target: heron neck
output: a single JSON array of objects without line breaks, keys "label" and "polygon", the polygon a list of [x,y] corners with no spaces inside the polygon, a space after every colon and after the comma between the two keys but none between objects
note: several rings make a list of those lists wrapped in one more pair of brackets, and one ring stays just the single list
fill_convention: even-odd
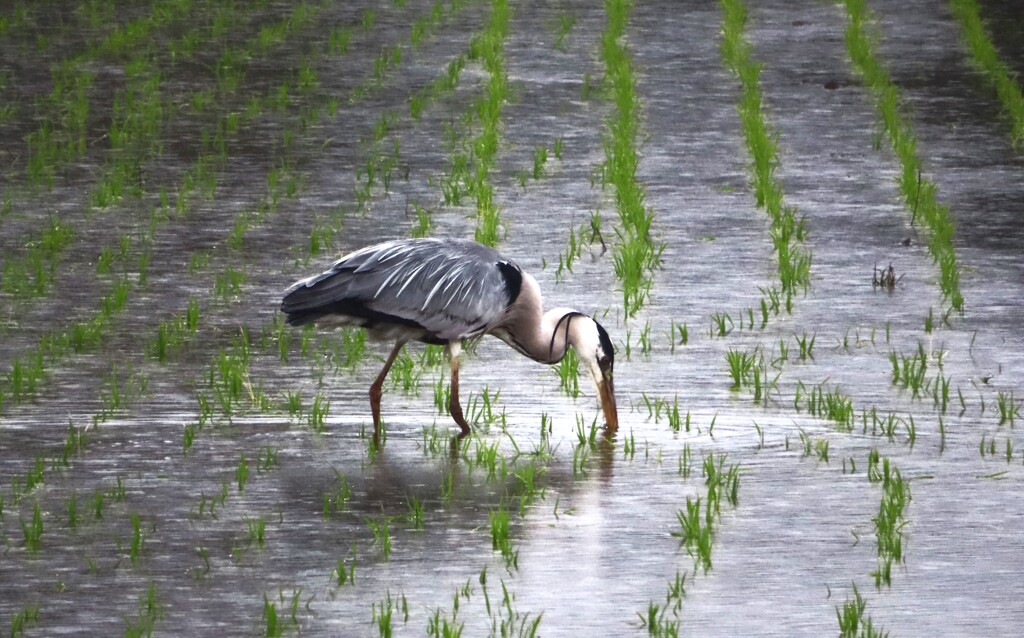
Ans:
[{"label": "heron neck", "polygon": [[534,277],[524,273],[523,283],[520,294],[510,309],[502,326],[493,333],[518,351],[536,361],[547,364],[558,363],[565,355],[567,349],[572,343],[575,319],[582,316],[577,311],[567,308],[555,308],[544,312],[539,287]]}]

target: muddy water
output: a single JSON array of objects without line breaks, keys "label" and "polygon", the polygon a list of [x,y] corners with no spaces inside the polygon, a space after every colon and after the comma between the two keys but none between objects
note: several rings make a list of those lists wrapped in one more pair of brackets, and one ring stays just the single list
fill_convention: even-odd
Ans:
[{"label": "muddy water", "polygon": [[[197,200],[188,218],[167,220],[155,233],[148,285],[134,290],[101,349],[57,363],[33,403],[4,404],[0,426],[1,532],[9,549],[0,559],[0,619],[38,605],[38,633],[116,634],[146,618],[140,602],[153,584],[161,610],[154,633],[170,635],[263,634],[265,598],[288,623],[293,599],[301,630],[314,635],[380,635],[374,615],[389,594],[397,606],[391,623],[399,635],[424,635],[434,615],[465,624],[463,635],[485,635],[508,620],[526,627],[540,616],[539,635],[645,635],[637,614],[664,600],[676,572],[689,574],[678,620],[685,635],[819,635],[836,632],[835,609],[858,587],[874,622],[896,635],[1009,635],[1024,619],[1020,605],[1021,440],[1015,429],[998,424],[997,392],[1022,395],[1020,224],[1013,222],[1022,166],[992,98],[967,65],[944,7],[879,5],[882,54],[905,93],[927,170],[955,215],[967,312],[929,335],[923,331],[929,308],[942,315],[935,268],[895,189],[898,164],[885,147],[874,150],[874,105],[845,62],[842,8],[814,3],[765,2],[750,9],[749,37],[761,62],[766,111],[779,134],[781,178],[788,202],[806,216],[813,261],[811,289],[763,329],[737,328],[726,338],[709,337],[710,315],[725,312],[738,322],[776,279],[766,217],[752,204],[735,107],[738,85],[718,61],[719,10],[715,5],[638,3],[627,31],[645,111],[640,177],[666,249],[648,308],[624,325],[609,254],[587,248],[571,274],[554,272],[570,232],[597,210],[610,240],[616,214],[609,194],[590,180],[602,158],[602,125],[612,106],[582,87],[602,75],[598,47],[605,14],[587,4],[517,3],[504,51],[513,100],[504,107],[501,151],[492,177],[508,231],[501,248],[537,276],[550,302],[598,313],[618,344],[616,372],[621,428],[613,446],[594,446],[581,466],[576,419],[589,423],[598,409],[588,386],[575,402],[561,394],[555,372],[517,357],[496,340],[484,340],[463,365],[464,400],[499,391],[507,425],[483,424],[471,445],[497,445],[509,471],[504,477],[425,442],[424,430],[452,428],[432,405],[439,369],[424,370],[416,396],[390,386],[383,402],[390,433],[384,452],[371,456],[360,432],[370,427],[366,391],[388,346],[371,343],[362,363],[318,376],[318,357],[303,357],[297,331],[282,362],[274,338],[261,345],[282,288],[332,257],[303,257],[315,219],[343,210],[331,254],[410,232],[414,203],[432,210],[435,235],[472,236],[472,207],[443,207],[438,182],[449,168],[448,126],[467,137],[462,119],[486,76],[477,63],[468,62],[459,87],[411,121],[406,100],[463,52],[490,15],[486,5],[470,3],[415,50],[408,45],[408,27],[429,5],[379,8],[372,28],[354,37],[348,55],[327,55],[317,48],[334,26],[359,22],[362,6],[331,7],[258,67],[231,104],[287,78],[306,56],[315,63],[320,84],[285,111],[264,113],[231,143],[214,198]],[[55,292],[29,305],[4,300],[9,326],[0,345],[5,363],[70,318],[87,318],[112,279],[95,273],[97,247],[148,221],[156,192],[91,218],[80,196],[68,205],[82,238],[67,254]],[[245,324],[253,339],[246,392],[262,389],[275,404],[265,415],[252,408],[199,430],[188,456],[181,455],[184,425],[197,422],[213,357],[231,344]],[[865,477],[868,452],[875,447],[911,480],[905,564],[894,569],[892,586],[875,590],[876,549],[873,522],[882,492]],[[741,467],[739,504],[724,504],[714,537],[712,569],[700,573],[674,533],[687,499],[707,496],[699,460],[712,452]],[[857,409],[915,417],[915,445],[901,427],[892,442],[858,426],[848,433],[793,407],[796,392],[824,381],[850,397]],[[919,344],[942,359],[954,395],[946,415],[891,384],[889,352],[916,353]],[[399,141],[403,173],[362,212],[355,206],[356,173],[372,154],[371,129],[385,108],[397,115],[382,150]],[[754,404],[750,390],[732,391],[724,354],[759,347],[767,359],[779,358],[780,340],[790,348],[767,406]],[[268,170],[287,158],[301,179],[298,191],[248,232],[241,251],[223,245],[238,214],[259,209]],[[199,335],[164,365],[144,356],[157,324],[183,311],[190,294],[204,307]],[[194,158],[204,122],[183,112],[168,117],[177,151],[153,159],[153,171],[173,185]],[[53,468],[71,422],[82,427],[103,409],[112,368],[127,388],[125,405],[87,434],[89,444],[63,469]],[[316,434],[276,403],[300,392],[307,411],[318,389],[330,403],[325,434]],[[401,64],[362,99],[349,105],[347,96],[369,79],[381,48],[404,41]],[[297,132],[289,154],[282,151],[281,132],[296,125],[300,107],[338,97],[339,112]],[[489,514],[503,505],[510,510],[514,567],[492,548]],[[249,275],[236,301],[216,300],[211,292],[216,274],[229,266]],[[690,431],[650,418],[645,400],[677,401]],[[18,191],[18,216],[0,221],[4,234],[31,232],[33,196]],[[25,550],[22,528],[38,502],[44,526],[40,552]],[[872,268],[891,264],[902,279],[892,293],[871,288]],[[518,185],[539,144],[550,149],[544,177]],[[88,177],[63,173],[45,198],[87,190]],[[38,456],[45,458],[45,482],[15,503]],[[520,513],[521,478],[533,467],[541,490]],[[392,550],[386,561],[369,524],[388,520]],[[801,435],[829,443],[829,461],[803,454]],[[563,51],[552,49],[559,17],[576,17]],[[325,516],[323,503],[345,484],[350,494],[344,508]],[[191,274],[186,266],[196,248],[210,251],[210,266]],[[800,361],[795,335],[817,335],[812,358]],[[406,520],[410,496],[424,504],[422,530]],[[168,85],[189,91],[189,74],[168,66]],[[671,347],[672,320],[689,328],[689,344]],[[138,516],[144,546],[132,565],[133,514]],[[336,584],[337,561],[355,568],[355,583]],[[249,526],[263,520],[265,544],[249,540]],[[97,492],[107,494],[101,521],[90,510]],[[67,502],[75,495],[81,520],[71,528]],[[695,466],[687,478],[679,468],[688,449]],[[652,349],[644,354],[639,335],[649,324]],[[243,456],[250,473],[241,490],[237,472]],[[996,442],[996,455],[978,453],[982,439]],[[267,22],[285,15],[275,4],[264,9]],[[540,437],[542,418],[552,419],[549,443]],[[556,137],[565,140],[562,160],[550,153]],[[24,249],[4,239],[4,260]],[[276,452],[276,465],[258,468],[268,449]]]}]

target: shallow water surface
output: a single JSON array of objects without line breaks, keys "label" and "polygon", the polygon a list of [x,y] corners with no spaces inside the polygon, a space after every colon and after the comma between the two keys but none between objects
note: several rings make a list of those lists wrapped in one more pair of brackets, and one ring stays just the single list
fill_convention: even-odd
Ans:
[{"label": "shallow water surface", "polygon": [[[807,226],[812,285],[763,322],[759,303],[779,281],[767,216],[754,202],[736,108],[740,85],[720,60],[721,7],[711,2],[637,2],[626,29],[642,109],[638,174],[663,252],[646,307],[626,322],[611,256],[587,230],[596,211],[606,243],[617,241],[614,193],[599,180],[608,120],[615,107],[600,91],[603,6],[581,2],[513,2],[503,58],[508,88],[492,182],[504,225],[499,249],[537,277],[550,304],[593,313],[614,337],[620,429],[605,440],[594,395],[584,374],[577,399],[562,393],[555,370],[523,359],[494,338],[481,340],[461,367],[463,405],[478,428],[454,455],[448,443],[455,426],[434,401],[448,386],[447,363],[428,362],[421,345],[409,345],[406,378],[396,368],[384,394],[386,445],[372,452],[367,392],[390,345],[284,327],[277,307],[286,286],[361,245],[412,234],[422,210],[435,236],[473,237],[474,198],[446,206],[442,186],[480,128],[473,109],[490,75],[469,53],[491,16],[491,4],[477,1],[432,5],[424,1],[245,5],[207,0],[187,16],[139,10],[92,22],[84,8],[56,20],[39,7],[12,19],[2,42],[4,139],[24,140],[50,121],[58,137],[72,135],[60,105],[46,102],[54,83],[31,59],[89,72],[84,151],[53,164],[52,184],[32,183],[28,145],[3,147],[2,268],[29,263],[51,218],[74,231],[67,246],[40,262],[55,275],[40,296],[0,292],[0,621],[31,635],[275,635],[444,635],[446,625],[466,635],[655,635],[648,618],[688,636],[819,636],[837,632],[836,610],[860,591],[873,624],[896,636],[1011,636],[1024,622],[1021,529],[1024,446],[1014,422],[999,415],[1024,399],[1024,262],[1020,257],[1024,163],[994,96],[972,69],[945,4],[877,2],[878,53],[900,86],[926,172],[954,217],[966,311],[947,315],[924,230],[913,224],[895,184],[900,165],[879,135],[873,100],[848,63],[842,7],[812,2],[751,2],[746,33],[762,71],[763,111],[779,138],[777,177]],[[868,480],[873,450],[910,484],[902,521],[903,560],[892,565],[891,584],[875,584],[882,483]],[[110,128],[143,93],[127,79],[143,59],[159,82],[159,144],[111,148]],[[708,504],[707,459],[723,472],[736,467],[736,503],[724,497],[710,519],[711,565],[700,566],[680,535],[688,500]],[[764,362],[767,399],[731,385],[729,352]],[[93,195],[130,154],[139,188],[99,207]],[[409,106],[460,54],[466,58],[457,87],[430,94],[418,119]],[[918,392],[893,380],[893,362],[921,355],[928,384]],[[853,418],[844,424],[814,413],[810,399],[827,393],[850,402]],[[984,6],[998,46],[1013,24],[1005,10]],[[558,270],[572,235],[589,239],[570,272]],[[891,266],[900,278],[892,291],[872,286],[873,269]],[[146,37],[115,49],[116,26],[148,29]],[[108,317],[101,300],[121,283],[128,292]],[[38,352],[44,369],[30,391],[22,383]],[[195,331],[184,328],[190,300],[200,309]],[[715,336],[714,316],[727,316],[728,336]],[[538,147],[549,154],[538,177],[532,175]],[[1020,69],[1020,48],[1006,46],[1007,63]],[[685,576],[685,596],[671,596],[671,583]]]}]

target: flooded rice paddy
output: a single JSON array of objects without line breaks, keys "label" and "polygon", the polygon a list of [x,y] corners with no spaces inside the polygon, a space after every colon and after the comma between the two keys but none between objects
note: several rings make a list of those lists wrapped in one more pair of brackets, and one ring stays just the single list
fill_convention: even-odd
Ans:
[{"label": "flooded rice paddy", "polygon": [[[736,22],[738,2],[505,2],[501,0],[257,3],[228,0],[98,1],[63,6],[15,1],[0,9],[0,275],[0,624],[13,635],[189,635],[472,636],[1013,635],[1023,623],[1024,442],[1016,429],[1024,388],[1023,156],[1012,140],[1014,114],[973,61],[950,4],[871,1],[865,23],[871,51],[897,92],[886,120],[885,89],[851,61],[849,26],[865,3],[751,2]],[[285,327],[277,307],[285,287],[360,245],[411,235],[489,237],[537,278],[551,306],[571,306],[597,316],[615,340],[620,429],[607,439],[585,374],[572,394],[574,371],[537,365],[487,337],[462,364],[463,406],[477,430],[452,454],[453,423],[443,411],[449,376],[439,351],[410,345],[385,386],[386,445],[374,451],[367,391],[390,345],[364,341],[359,331],[324,333]],[[1021,6],[981,2],[980,13],[1007,69],[1022,72]],[[625,307],[620,260],[636,244],[657,257],[641,269],[640,306]],[[930,183],[953,225],[919,209]],[[649,234],[624,212],[629,191],[649,218]],[[758,184],[782,194],[776,217],[757,196]],[[740,117],[742,100],[756,100],[765,129]],[[636,156],[621,182],[608,159]],[[808,257],[803,273],[779,268],[792,255]],[[726,33],[750,45],[727,59]],[[764,182],[757,182],[757,151],[766,149]]]}]

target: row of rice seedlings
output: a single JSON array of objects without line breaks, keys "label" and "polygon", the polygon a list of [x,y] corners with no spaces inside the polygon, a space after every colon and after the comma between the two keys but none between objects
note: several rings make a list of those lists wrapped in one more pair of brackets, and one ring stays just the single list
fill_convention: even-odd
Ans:
[{"label": "row of rice seedlings", "polygon": [[479,60],[487,74],[487,83],[483,93],[473,106],[480,128],[479,134],[471,142],[472,153],[471,184],[470,191],[476,199],[477,225],[474,235],[476,241],[494,247],[499,239],[500,210],[494,199],[494,188],[490,181],[489,174],[495,163],[499,141],[499,130],[502,108],[508,97],[507,75],[504,66],[504,41],[507,36],[510,11],[507,0],[492,0],[490,20],[482,33],[472,39],[470,45],[469,60]]},{"label": "row of rice seedlings", "polygon": [[901,92],[891,79],[888,71],[875,55],[875,43],[877,36],[868,31],[874,19],[864,0],[844,0],[848,20],[845,37],[848,52],[854,67],[872,90],[884,133],[889,137],[893,151],[900,160],[902,168],[898,183],[906,205],[910,209],[912,225],[920,220],[929,230],[928,249],[940,271],[939,282],[944,301],[954,310],[962,313],[964,300],[959,286],[960,272],[953,240],[955,229],[948,207],[937,202],[937,186],[922,174],[923,163],[917,152],[916,140],[909,121],[900,111]]},{"label": "row of rice seedlings", "polygon": [[[131,58],[135,50],[150,47],[155,34],[162,29],[177,24],[192,14],[192,2],[188,0],[163,0],[154,4],[149,15],[115,26],[109,32],[105,38],[88,46],[85,50],[54,65],[50,71],[54,89],[44,102],[44,107],[52,113],[43,115],[41,126],[26,137],[29,149],[27,172],[30,184],[51,186],[58,166],[76,159],[86,152],[86,128],[90,113],[90,90],[95,76],[91,62],[98,58]],[[198,28],[190,30],[187,34],[198,35]]]},{"label": "row of rice seedlings", "polygon": [[1015,75],[1010,68],[1000,57],[985,28],[977,0],[950,0],[950,6],[961,27],[963,37],[970,51],[972,60],[995,90],[1005,113],[1010,119],[1012,128],[1011,137],[1014,145],[1020,149],[1024,144],[1024,97]]},{"label": "row of rice seedlings", "polygon": [[[198,395],[199,405],[199,421],[185,429],[183,448],[186,452],[194,441],[196,431],[201,430],[212,415],[211,404],[218,406],[223,416],[229,420],[236,410],[245,407],[241,390],[244,386],[248,391],[249,404],[263,412],[271,409],[273,404],[260,388],[253,388],[247,384],[248,348],[248,332],[243,330],[241,356],[232,356],[223,352],[210,370],[210,385],[213,395],[213,402],[202,393]],[[227,244],[231,248],[240,249],[245,232],[267,214],[275,211],[282,196],[291,198],[297,195],[298,185],[286,161],[271,169],[267,176],[268,191],[256,208],[256,213],[242,212],[237,218]],[[223,272],[216,275],[213,293],[214,297],[227,301],[239,301],[246,277],[244,273],[228,266]],[[315,432],[323,432],[325,425],[325,418],[330,405],[321,394],[317,394],[306,416],[307,425]],[[282,404],[289,407],[292,413],[297,413],[296,398],[286,397]],[[219,371],[219,378],[212,373],[215,369]],[[240,365],[228,365],[234,362]]]},{"label": "row of rice seedlings", "polygon": [[[118,200],[130,190],[136,195],[142,195],[139,168],[147,155],[158,151],[161,147],[157,137],[163,118],[164,105],[160,96],[160,77],[151,60],[140,57],[128,61],[125,66],[127,88],[115,95],[113,120],[109,134],[114,162],[104,170],[104,176],[89,197],[95,206],[106,207]],[[238,113],[231,113],[217,123],[212,139],[205,131],[202,135],[204,145],[220,149],[219,161],[204,152],[196,162],[193,169],[185,173],[184,188],[178,191],[178,213],[183,202],[188,202],[189,186],[199,184],[205,196],[212,196],[216,184],[210,168],[225,161],[224,136],[237,130],[240,124]],[[283,23],[291,30],[301,23],[296,21],[297,8]],[[247,48],[252,50],[261,38],[257,37]],[[166,192],[162,196],[166,209]],[[229,6],[222,11],[233,11]]]},{"label": "row of rice seedlings", "polygon": [[26,245],[27,251],[21,255],[5,255],[2,273],[0,273],[0,290],[21,301],[45,296],[50,287],[54,283],[58,266],[65,249],[70,246],[76,235],[74,229],[52,216],[37,237],[28,241]]},{"label": "row of rice seedlings", "polygon": [[[358,210],[364,210],[373,196],[372,188],[379,180],[386,196],[389,192],[392,171],[399,166],[400,141],[395,138],[392,153],[386,154],[380,150],[381,144],[395,124],[396,115],[385,111],[374,126],[372,134],[373,150],[364,170],[357,168],[356,183],[362,185],[354,190]],[[429,103],[455,90],[465,64],[465,57],[459,54],[431,84],[413,93],[410,99],[410,113],[413,120],[418,120]],[[446,13],[444,2],[437,0],[428,15],[422,16],[414,22],[410,32],[410,40],[416,48],[439,28]],[[337,223],[318,221],[311,236],[311,255],[319,253],[322,246],[328,246],[334,234],[333,228]],[[417,217],[417,226],[411,231],[414,236],[428,236],[430,229],[430,212],[413,202]],[[447,14],[450,18],[466,4],[461,0],[453,0],[447,10]],[[373,86],[365,85],[351,96],[349,101],[353,102],[367,93]],[[382,81],[385,72],[400,62],[400,53],[395,63],[382,66],[377,85]],[[398,44],[391,49],[401,51]],[[408,179],[407,166],[403,178]]]},{"label": "row of rice seedlings", "polygon": [[160,152],[162,147],[159,136],[164,116],[163,98],[161,92],[161,76],[153,61],[143,56],[129,60],[124,66],[125,87],[115,94],[112,119],[107,136],[110,142],[110,157],[114,159],[103,171],[99,181],[89,194],[90,204],[97,208],[106,208],[126,197],[139,198],[143,193],[141,167],[150,155]]},{"label": "row of rice seedlings", "polygon": [[[71,339],[74,351],[81,352],[89,346],[93,347],[101,340],[105,329],[109,323],[105,310],[97,318],[73,324]],[[236,271],[224,273],[214,291],[226,297],[237,294],[244,276]],[[181,188],[178,192],[178,201],[176,207],[180,210],[183,203],[187,206],[192,188],[194,171],[187,171]],[[115,286],[116,303],[112,305],[118,309],[124,306],[127,290],[123,285]],[[162,206],[154,215],[154,222],[161,219],[167,219],[168,203],[165,192],[161,193]],[[273,174],[268,179],[272,202],[276,200],[280,179],[274,179]],[[40,342],[39,351],[50,350],[52,339],[45,338]],[[149,242],[143,243],[150,246],[155,229],[151,223]],[[148,251],[140,255],[140,264],[147,262]],[[104,254],[110,251],[105,247],[100,254],[99,262],[103,264]],[[287,193],[294,194],[294,187],[288,186]],[[202,157],[197,162],[197,166],[206,164]],[[105,299],[101,309],[111,306]],[[45,241],[44,246],[51,244]],[[4,393],[0,389],[0,397]]]},{"label": "row of rice seedlings", "polygon": [[190,297],[187,308],[184,314],[175,316],[170,319],[159,324],[156,337],[150,341],[147,347],[148,353],[160,362],[165,363],[171,354],[180,350],[198,331],[200,315],[200,306],[194,297]]},{"label": "row of rice seedlings", "polygon": [[443,72],[428,85],[413,93],[409,100],[410,115],[412,119],[418,121],[427,105],[445,95],[452,94],[457,87],[466,61],[465,55],[460,54],[450,62]]},{"label": "row of rice seedlings", "polygon": [[872,573],[877,589],[883,584],[891,586],[891,565],[905,562],[903,542],[904,538],[903,528],[910,522],[904,516],[905,509],[911,498],[910,483],[904,480],[897,467],[891,464],[889,458],[881,458],[876,449],[869,452],[868,469],[868,480],[874,483],[880,482],[882,486],[882,496],[877,516],[873,520],[875,524],[878,552],[878,569]]},{"label": "row of rice seedlings", "polygon": [[[677,518],[682,529],[671,534],[681,538],[688,552],[695,560],[695,564],[703,569],[705,575],[712,566],[711,554],[715,520],[721,519],[721,500],[723,496],[734,507],[738,506],[739,466],[734,464],[725,469],[726,454],[722,454],[717,457],[711,452],[702,461],[702,472],[707,490],[702,514],[700,497],[693,499],[687,497],[686,510],[677,510]],[[682,467],[682,456],[680,462]]]},{"label": "row of rice seedlings", "polygon": [[[240,464],[240,468],[239,471],[244,473],[244,470],[245,466],[244,461]],[[243,484],[244,486],[244,481],[241,479],[237,479],[237,480],[239,480],[240,489]],[[232,387],[237,388],[237,384],[233,384]],[[236,475],[236,479],[237,477],[239,475]]]},{"label": "row of rice seedlings", "polygon": [[33,350],[14,359],[0,386],[0,412],[8,401],[18,404],[35,397],[45,376],[47,366],[55,365],[73,354],[96,351],[102,344],[104,336],[118,314],[124,310],[132,283],[126,279],[120,279],[113,286],[112,290],[101,298],[97,314],[90,319],[73,322],[62,330],[44,335]]},{"label": "row of rice seedlings", "polygon": [[601,168],[603,184],[610,183],[615,191],[615,202],[620,224],[616,230],[617,240],[613,248],[613,260],[615,272],[622,285],[624,311],[627,319],[634,317],[649,299],[653,272],[660,267],[664,244],[657,243],[651,233],[654,214],[645,204],[645,187],[637,180],[636,173],[639,162],[638,146],[640,134],[641,102],[636,93],[636,82],[631,54],[625,44],[625,32],[632,6],[632,0],[605,0],[605,9],[608,19],[606,28],[601,37],[601,56],[605,64],[604,86],[614,102],[614,110],[607,122],[607,132],[604,137],[605,161]]},{"label": "row of rice seedlings", "polygon": [[[721,52],[726,65],[740,81],[742,93],[737,107],[748,152],[751,158],[751,179],[757,205],[764,208],[771,221],[770,233],[777,259],[781,289],[787,312],[791,312],[794,293],[806,290],[810,283],[811,252],[803,244],[807,234],[804,217],[798,218],[796,209],[784,204],[782,186],[774,174],[778,166],[778,135],[766,120],[762,106],[763,100],[759,81],[761,65],[751,57],[752,47],[744,35],[748,12],[741,0],[720,0],[724,13]],[[761,299],[762,322],[767,323],[768,300]],[[778,300],[771,297],[771,306],[778,308]]]}]

